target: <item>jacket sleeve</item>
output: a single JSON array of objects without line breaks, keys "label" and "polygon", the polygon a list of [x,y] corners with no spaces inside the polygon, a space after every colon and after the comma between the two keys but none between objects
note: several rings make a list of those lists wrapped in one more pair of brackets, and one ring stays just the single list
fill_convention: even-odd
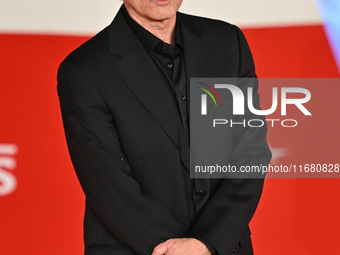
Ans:
[{"label": "jacket sleeve", "polygon": [[[208,243],[212,246],[215,254],[226,255],[230,255],[234,253],[238,246],[240,239],[247,231],[249,223],[257,207],[262,191],[264,178],[247,178],[231,179],[222,179],[220,185],[214,193],[210,195],[209,199],[199,215],[190,232],[189,235]],[[235,142],[233,146],[232,160],[231,165],[235,166],[239,169],[242,166],[253,166],[268,165],[271,158],[271,154],[266,139],[267,130],[265,125],[263,128],[258,128],[242,127],[235,133]],[[245,38],[241,31],[235,27],[239,40],[239,54],[240,58],[239,77],[244,78],[256,78],[254,64],[250,50]],[[258,82],[255,82],[253,91],[254,107],[258,109],[259,105]],[[253,118],[255,117],[247,111],[245,118]],[[256,116],[256,119],[262,118],[264,120],[263,116]]]},{"label": "jacket sleeve", "polygon": [[112,114],[101,96],[82,70],[69,61],[64,61],[59,68],[58,75],[58,92],[67,142],[70,154],[76,173],[86,197],[87,201],[115,239],[132,251],[138,254],[150,254],[155,246],[169,238],[183,236],[186,231],[167,209],[153,199],[142,192],[138,184],[131,174],[131,168],[125,157],[119,141],[119,137]]}]

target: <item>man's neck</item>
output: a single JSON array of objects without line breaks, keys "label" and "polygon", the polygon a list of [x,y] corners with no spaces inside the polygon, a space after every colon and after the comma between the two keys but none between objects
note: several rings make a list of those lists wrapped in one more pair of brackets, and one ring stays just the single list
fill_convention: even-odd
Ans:
[{"label": "man's neck", "polygon": [[140,17],[139,15],[135,13],[133,9],[126,6],[126,9],[129,14],[133,20],[137,21],[136,22],[158,38],[167,43],[173,45],[174,43],[174,35],[176,20],[176,14],[173,18],[160,21],[156,20],[150,20],[144,17]]}]

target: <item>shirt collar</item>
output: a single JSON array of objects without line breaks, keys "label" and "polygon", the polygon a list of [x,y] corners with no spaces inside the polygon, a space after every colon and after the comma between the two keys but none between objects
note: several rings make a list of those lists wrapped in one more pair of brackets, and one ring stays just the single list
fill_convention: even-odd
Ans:
[{"label": "shirt collar", "polygon": [[[125,19],[131,29],[137,37],[141,42],[143,46],[148,53],[151,53],[158,44],[165,44],[169,46],[172,46],[168,44],[167,44],[147,30],[139,24],[134,20],[131,17],[128,13],[123,3],[122,11]],[[179,45],[183,47],[182,45],[182,41],[179,24],[179,19],[176,19],[175,32],[175,44],[173,45]]]}]

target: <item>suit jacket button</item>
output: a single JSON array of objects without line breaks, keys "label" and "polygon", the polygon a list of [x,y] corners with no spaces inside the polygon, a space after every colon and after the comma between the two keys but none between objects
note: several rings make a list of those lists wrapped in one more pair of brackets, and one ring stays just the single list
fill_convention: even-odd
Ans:
[{"label": "suit jacket button", "polygon": [[203,199],[205,197],[206,193],[206,192],[200,190],[195,192],[195,196],[200,199]]}]

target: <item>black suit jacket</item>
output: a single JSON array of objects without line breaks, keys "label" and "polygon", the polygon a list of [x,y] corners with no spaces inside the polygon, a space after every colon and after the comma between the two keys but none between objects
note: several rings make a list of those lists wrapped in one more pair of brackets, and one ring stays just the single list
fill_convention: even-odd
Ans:
[{"label": "black suit jacket", "polygon": [[[233,254],[235,248],[250,241],[248,224],[257,206],[262,190],[263,180],[204,179],[190,180],[189,171],[189,140],[184,130],[174,101],[158,70],[137,38],[133,34],[120,11],[110,25],[69,55],[61,64],[58,73],[58,91],[69,152],[76,172],[86,197],[86,209],[84,223],[85,254],[94,251],[108,247],[106,254],[128,255],[137,254],[150,254],[155,246],[170,238],[195,237],[212,246],[218,254]],[[187,79],[191,77],[255,77],[254,65],[250,51],[244,36],[238,28],[227,23],[178,13],[184,48],[184,60]],[[248,150],[252,149],[258,160],[265,164],[269,164],[270,154],[266,141],[265,130],[260,131],[248,130],[247,139],[238,138],[230,147],[242,145],[242,152],[229,158],[236,161],[244,158]],[[261,141],[256,143],[259,150],[252,143],[256,137]]]}]

